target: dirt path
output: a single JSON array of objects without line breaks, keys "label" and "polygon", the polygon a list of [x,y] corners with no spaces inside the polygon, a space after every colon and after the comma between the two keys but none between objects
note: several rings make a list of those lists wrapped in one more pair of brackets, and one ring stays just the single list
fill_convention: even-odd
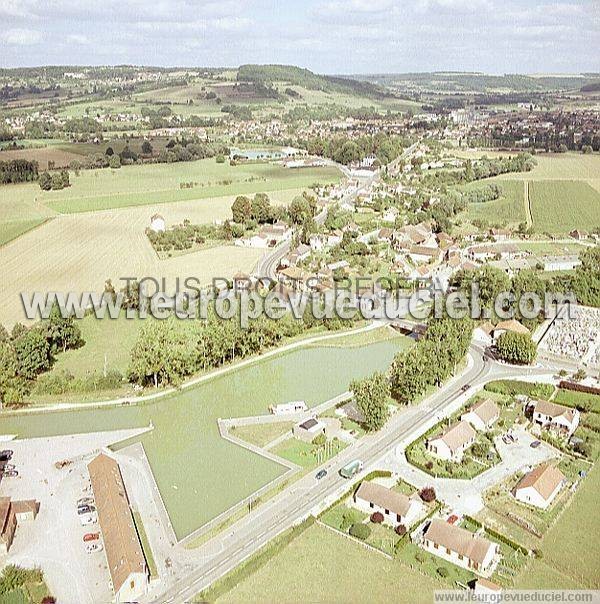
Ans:
[{"label": "dirt path", "polygon": [[524,181],[524,195],[526,214],[526,221],[528,229],[533,227],[533,218],[531,205],[530,188],[530,181]]}]

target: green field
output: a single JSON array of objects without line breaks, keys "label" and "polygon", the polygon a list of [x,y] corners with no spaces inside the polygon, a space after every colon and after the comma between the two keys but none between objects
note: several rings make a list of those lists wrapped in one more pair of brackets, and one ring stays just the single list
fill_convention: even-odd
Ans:
[{"label": "green field", "polygon": [[261,568],[239,583],[229,592],[216,600],[220,602],[339,602],[354,603],[362,602],[383,603],[392,601],[416,604],[431,604],[433,590],[443,588],[441,584],[400,562],[388,559],[332,532],[315,524],[295,539],[281,552]]},{"label": "green field", "polygon": [[600,225],[600,193],[585,182],[580,181],[554,180],[552,181],[534,181],[530,183],[530,193],[532,208],[534,230],[538,232],[567,233],[574,229],[582,229],[589,230]]},{"label": "green field", "polygon": [[[5,244],[46,221],[56,213],[39,203],[40,191],[38,185],[5,185],[0,188],[0,245]],[[28,199],[23,199],[24,186],[34,191],[33,187],[38,188],[36,193]]]},{"label": "green field", "polygon": [[503,190],[502,196],[497,200],[481,203],[471,203],[463,215],[470,221],[477,220],[482,220],[492,224],[511,225],[516,226],[520,223],[526,221],[527,217],[525,203],[524,182],[513,180],[504,180],[500,182],[497,178],[487,180],[469,184],[464,188],[467,190],[480,188],[489,183],[495,183],[500,184]]},{"label": "green field", "polygon": [[544,180],[595,180],[600,179],[600,154],[587,155],[572,153],[560,154],[536,155],[537,166],[530,172],[516,174],[512,173],[497,177],[501,180],[527,180],[531,181]]},{"label": "green field", "polygon": [[[154,164],[125,166],[118,170],[105,169],[81,171],[79,176],[71,175],[71,187],[58,191],[41,191],[37,184],[25,184],[0,187],[0,208],[22,201],[32,204],[38,202],[61,213],[72,213],[115,208],[243,194],[305,188],[314,183],[338,182],[342,174],[335,168],[302,168],[288,169],[268,163],[231,166],[227,164],[217,164],[213,158],[191,162],[180,162],[169,164]],[[198,183],[193,188],[181,189],[180,184],[189,182]]]},{"label": "green field", "polygon": [[245,441],[258,446],[263,447],[285,433],[291,430],[294,424],[293,422],[274,422],[276,423],[254,424],[243,426],[235,426],[230,429],[231,434]]},{"label": "green field", "polygon": [[599,561],[600,557],[600,518],[597,499],[600,488],[600,465],[596,464],[580,487],[571,504],[556,523],[544,537],[541,549],[544,558],[532,562],[520,578],[517,587],[523,589],[533,588],[600,589]]}]

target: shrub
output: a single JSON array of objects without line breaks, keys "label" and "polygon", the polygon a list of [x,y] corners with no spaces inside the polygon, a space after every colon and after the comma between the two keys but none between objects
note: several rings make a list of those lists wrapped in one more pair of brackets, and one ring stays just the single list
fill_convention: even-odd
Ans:
[{"label": "shrub", "polygon": [[403,536],[407,533],[407,529],[405,525],[401,524],[395,527],[395,531],[397,535],[402,536]]},{"label": "shrub", "polygon": [[448,569],[446,567],[442,566],[441,566],[436,569],[436,572],[440,577],[444,578],[448,577],[449,573]]},{"label": "shrub", "polygon": [[365,524],[359,523],[355,523],[350,527],[349,534],[358,539],[365,540],[370,536],[371,530],[369,526]]},{"label": "shrub", "polygon": [[419,551],[419,552],[416,553],[415,556],[416,561],[422,564],[426,561],[426,557],[425,554]]},{"label": "shrub", "polygon": [[419,493],[420,496],[423,501],[427,503],[432,502],[436,500],[436,493],[434,488],[432,487],[424,487]]},{"label": "shrub", "polygon": [[370,516],[370,521],[375,524],[380,524],[383,522],[384,518],[383,514],[380,512],[375,512]]}]

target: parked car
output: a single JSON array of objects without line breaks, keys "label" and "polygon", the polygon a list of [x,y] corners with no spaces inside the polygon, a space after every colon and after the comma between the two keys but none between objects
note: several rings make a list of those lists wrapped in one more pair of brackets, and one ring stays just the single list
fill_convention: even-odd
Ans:
[{"label": "parked car", "polygon": [[92,543],[87,543],[85,547],[87,553],[90,553],[102,551],[103,547],[101,543],[97,542],[90,542]]},{"label": "parked car", "polygon": [[534,441],[530,444],[531,449],[532,448],[537,448],[542,443],[538,440]]},{"label": "parked car", "polygon": [[86,526],[97,523],[97,515],[94,513],[86,515],[84,515],[80,516],[80,523],[82,526]]},{"label": "parked car", "polygon": [[321,469],[315,476],[317,480],[321,480],[323,478],[327,475],[327,471],[325,469]]},{"label": "parked car", "polygon": [[10,471],[15,470],[15,468],[14,464],[4,464],[4,465],[0,467],[0,471]]},{"label": "parked car", "polygon": [[453,525],[454,524],[459,520],[458,516],[454,514],[453,514],[449,516],[447,520],[448,523]]},{"label": "parked car", "polygon": [[88,514],[96,511],[96,510],[94,506],[86,505],[82,505],[77,507],[77,513],[80,515]]},{"label": "parked car", "polygon": [[79,506],[88,505],[93,505],[95,500],[91,497],[83,497],[79,499],[78,498],[77,504],[79,508]]},{"label": "parked car", "polygon": [[0,452],[0,462],[5,461],[7,461],[11,459],[13,455],[13,451],[11,450],[3,450],[1,451]]},{"label": "parked car", "polygon": [[0,475],[4,477],[18,477],[19,474],[17,470],[8,470],[6,471],[0,471]]},{"label": "parked car", "polygon": [[507,434],[506,434],[502,436],[502,440],[506,445],[511,444],[511,442],[512,442]]},{"label": "parked car", "polygon": [[99,539],[100,535],[100,534],[96,532],[97,533],[86,533],[83,537],[83,541],[86,542],[95,541]]}]

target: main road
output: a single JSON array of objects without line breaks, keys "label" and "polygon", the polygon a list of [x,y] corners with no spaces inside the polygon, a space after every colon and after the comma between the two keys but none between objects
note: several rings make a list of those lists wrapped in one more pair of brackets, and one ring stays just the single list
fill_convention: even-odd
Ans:
[{"label": "main road", "polygon": [[473,343],[469,353],[469,363],[467,369],[417,406],[411,407],[393,416],[382,430],[372,435],[367,435],[322,467],[328,470],[327,476],[318,482],[313,473],[307,475],[282,492],[194,551],[195,567],[179,578],[160,594],[155,593],[145,600],[158,604],[172,604],[190,601],[195,595],[229,572],[282,532],[300,522],[322,507],[325,502],[334,501],[350,484],[338,474],[338,469],[356,457],[364,462],[364,473],[376,468],[378,460],[400,442],[417,437],[425,431],[430,424],[451,413],[453,404],[459,396],[468,397],[478,388],[491,380],[552,374],[557,368],[541,365],[532,368],[514,367],[498,363],[488,356],[483,348]]}]

